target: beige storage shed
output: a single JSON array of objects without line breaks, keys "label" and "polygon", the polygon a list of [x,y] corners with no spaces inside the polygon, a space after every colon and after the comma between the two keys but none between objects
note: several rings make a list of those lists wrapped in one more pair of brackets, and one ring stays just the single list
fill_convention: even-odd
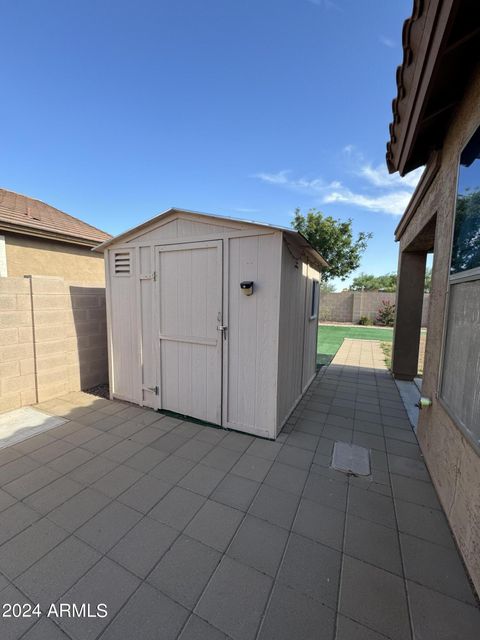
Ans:
[{"label": "beige storage shed", "polygon": [[106,272],[110,391],[111,396],[160,410],[167,410],[232,429],[274,439],[315,376],[320,272],[327,264],[302,235],[293,230],[177,209],[170,209],[139,226],[101,244],[96,250],[104,252]]}]

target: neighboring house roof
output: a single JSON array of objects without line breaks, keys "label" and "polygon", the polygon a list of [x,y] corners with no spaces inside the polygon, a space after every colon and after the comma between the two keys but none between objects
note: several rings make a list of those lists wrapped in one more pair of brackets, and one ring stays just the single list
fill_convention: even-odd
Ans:
[{"label": "neighboring house roof", "polygon": [[480,14],[477,0],[414,0],[412,15],[405,21],[402,34],[403,60],[396,73],[398,96],[392,101],[393,120],[390,126],[390,139],[387,145],[386,162],[391,173],[398,171],[403,175],[426,163],[432,151],[440,149],[455,109],[461,99],[474,67],[479,64],[480,34]]},{"label": "neighboring house roof", "polygon": [[92,247],[96,246],[100,242],[110,239],[112,236],[72,216],[38,200],[0,188],[0,229],[18,233]]},{"label": "neighboring house roof", "polygon": [[114,244],[128,240],[130,236],[134,236],[149,227],[161,221],[168,216],[175,214],[193,216],[201,218],[211,218],[222,221],[228,221],[240,224],[246,224],[262,228],[269,228],[277,231],[281,231],[300,249],[323,268],[329,268],[329,264],[301,233],[290,228],[259,222],[239,219],[227,216],[220,216],[215,214],[205,213],[173,207],[134,227],[129,229],[121,234],[102,243],[95,250],[102,251]]}]

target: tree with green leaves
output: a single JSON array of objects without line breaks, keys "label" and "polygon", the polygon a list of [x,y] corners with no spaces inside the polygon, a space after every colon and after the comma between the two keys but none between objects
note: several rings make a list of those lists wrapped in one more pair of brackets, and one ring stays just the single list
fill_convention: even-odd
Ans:
[{"label": "tree with green leaves", "polygon": [[396,291],[397,283],[397,273],[390,273],[378,276],[375,276],[371,274],[361,273],[354,278],[350,286],[350,290],[355,291],[359,291],[363,290],[370,291],[377,291],[392,292]]},{"label": "tree with green leaves", "polygon": [[315,208],[309,209],[306,216],[302,214],[300,208],[296,208],[292,224],[293,228],[300,232],[325,259],[331,267],[322,273],[322,280],[326,281],[337,277],[343,280],[352,272],[359,267],[361,258],[367,247],[368,240],[372,237],[372,233],[362,232],[354,240],[351,218],[346,221],[327,216]]}]

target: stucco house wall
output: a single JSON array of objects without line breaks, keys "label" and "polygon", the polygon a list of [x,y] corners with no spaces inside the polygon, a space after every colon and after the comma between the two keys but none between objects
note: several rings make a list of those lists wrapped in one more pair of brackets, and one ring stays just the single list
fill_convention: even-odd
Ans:
[{"label": "stucco house wall", "polygon": [[444,142],[439,170],[404,232],[400,242],[400,250],[405,249],[419,235],[430,220],[436,215],[434,254],[431,295],[422,394],[432,399],[432,407],[421,412],[417,435],[435,486],[476,589],[480,592],[480,472],[479,455],[444,409],[439,399],[439,382],[450,263],[450,251],[454,220],[458,164],[460,152],[480,123],[480,67],[472,77],[469,87],[457,110]]},{"label": "stucco house wall", "polygon": [[48,239],[25,236],[15,233],[2,232],[5,238],[5,250],[8,276],[17,277],[32,274],[39,276],[52,276],[61,277],[68,281],[74,281],[80,278],[83,283],[103,285],[105,281],[103,256],[93,253],[89,247],[83,247]]}]

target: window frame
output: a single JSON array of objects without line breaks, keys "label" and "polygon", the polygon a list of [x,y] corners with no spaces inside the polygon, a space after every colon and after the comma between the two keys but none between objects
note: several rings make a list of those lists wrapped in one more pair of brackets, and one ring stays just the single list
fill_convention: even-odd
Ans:
[{"label": "window frame", "polygon": [[[453,214],[450,235],[450,247],[448,263],[447,286],[443,317],[442,340],[436,393],[436,397],[440,405],[449,417],[452,422],[462,434],[478,455],[480,455],[480,437],[475,441],[476,436],[461,420],[454,410],[443,396],[443,387],[445,368],[445,358],[448,336],[449,322],[451,302],[451,287],[466,282],[474,282],[480,279],[480,266],[467,270],[452,274],[450,270],[452,261],[455,232],[457,201],[460,178],[461,162],[461,156],[473,137],[480,128],[480,124],[476,124],[469,133],[465,142],[458,152],[455,183],[454,190]],[[480,158],[475,161],[480,162]]]},{"label": "window frame", "polygon": [[310,312],[309,319],[314,320],[318,318],[319,299],[320,285],[320,281],[316,279],[312,278],[311,282],[312,282],[311,290],[310,305]]}]

